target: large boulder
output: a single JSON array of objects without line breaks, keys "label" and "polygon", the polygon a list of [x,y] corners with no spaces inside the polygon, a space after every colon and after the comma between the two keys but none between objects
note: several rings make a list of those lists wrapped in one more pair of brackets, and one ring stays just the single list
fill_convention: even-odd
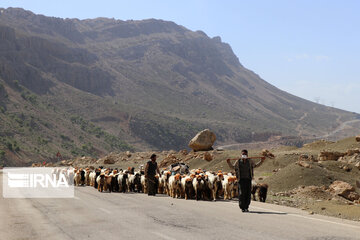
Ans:
[{"label": "large boulder", "polygon": [[360,142],[360,135],[359,135],[354,138],[357,140],[355,141]]},{"label": "large boulder", "polygon": [[196,135],[189,143],[189,147],[195,151],[206,151],[213,150],[212,146],[216,140],[216,135],[208,129],[206,129],[196,134],[198,135]]},{"label": "large boulder", "polygon": [[339,181],[334,181],[329,187],[330,192],[335,195],[341,196],[351,201],[357,200],[360,199],[360,195],[359,194],[355,192],[355,188],[348,183],[347,182]]}]

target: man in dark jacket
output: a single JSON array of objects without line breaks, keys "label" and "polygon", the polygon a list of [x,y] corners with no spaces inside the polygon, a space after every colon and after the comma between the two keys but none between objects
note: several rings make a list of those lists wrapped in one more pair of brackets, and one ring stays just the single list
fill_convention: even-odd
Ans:
[{"label": "man in dark jacket", "polygon": [[231,169],[235,169],[237,180],[238,178],[239,196],[239,206],[243,212],[247,212],[250,210],[248,210],[251,200],[251,194],[252,180],[254,177],[254,171],[253,169],[259,166],[264,162],[265,158],[266,157],[261,157],[261,161],[255,164],[252,160],[253,159],[248,158],[248,151],[246,150],[242,150],[242,154],[241,158],[236,161],[234,165],[230,163],[230,159],[226,159],[228,164]]},{"label": "man in dark jacket", "polygon": [[157,165],[156,158],[157,158],[156,154],[152,154],[150,160],[151,158],[151,160],[147,162],[145,169],[145,177],[147,182],[148,194],[150,196],[155,196],[157,191],[156,186],[157,186],[156,182],[157,180],[155,176],[156,175],[156,171],[160,176],[160,172],[159,169]]}]

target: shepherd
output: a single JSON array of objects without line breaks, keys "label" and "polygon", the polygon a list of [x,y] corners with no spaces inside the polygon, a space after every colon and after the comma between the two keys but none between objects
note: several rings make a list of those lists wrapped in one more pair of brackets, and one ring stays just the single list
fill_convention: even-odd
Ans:
[{"label": "shepherd", "polygon": [[[234,159],[227,159],[228,164],[231,169],[235,169],[237,180],[238,178],[239,198],[239,206],[242,212],[250,212],[248,210],[251,200],[251,193],[252,181],[254,178],[254,168],[259,167],[264,161],[266,157],[256,157],[248,158],[248,150],[242,150],[242,155],[240,159],[237,159],[234,165],[230,161]],[[253,163],[252,159],[261,159],[261,161],[257,163]]]},{"label": "shepherd", "polygon": [[159,177],[161,175],[156,161],[157,157],[156,154],[152,154],[150,158],[151,160],[147,162],[145,169],[145,177],[147,182],[148,190],[148,195],[151,196],[155,196],[157,191],[157,186],[156,182],[157,180],[155,176],[157,171],[158,175],[159,173]]}]

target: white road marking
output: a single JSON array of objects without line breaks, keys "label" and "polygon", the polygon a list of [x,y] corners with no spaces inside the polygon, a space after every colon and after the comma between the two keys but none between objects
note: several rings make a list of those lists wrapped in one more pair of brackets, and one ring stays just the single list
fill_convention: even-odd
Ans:
[{"label": "white road marking", "polygon": [[348,227],[356,228],[360,228],[359,226],[357,226],[349,224],[336,222],[328,220],[316,218],[305,216],[297,214],[282,212],[274,210],[262,208],[260,207],[256,207],[252,206],[251,208],[254,208],[262,210],[269,211],[273,212],[280,213],[292,216],[303,218],[311,220],[314,220],[322,222],[335,224]]},{"label": "white road marking", "polygon": [[100,208],[98,209],[108,214],[111,214],[111,211],[103,208]]},{"label": "white road marking", "polygon": [[163,239],[170,240],[176,240],[176,239],[163,234],[159,232],[150,232],[152,233]]}]

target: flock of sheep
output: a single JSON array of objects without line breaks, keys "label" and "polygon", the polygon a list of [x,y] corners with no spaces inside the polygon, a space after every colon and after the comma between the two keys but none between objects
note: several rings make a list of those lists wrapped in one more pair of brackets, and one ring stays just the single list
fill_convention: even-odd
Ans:
[{"label": "flock of sheep", "polygon": [[[158,194],[166,194],[174,198],[178,198],[215,201],[223,197],[224,200],[231,199],[238,196],[238,186],[236,177],[233,173],[205,171],[201,169],[194,169],[185,174],[176,173],[167,170],[163,170],[160,175],[156,174],[156,186]],[[100,192],[106,191],[113,192],[129,192],[148,193],[147,183],[143,170],[135,171],[133,167],[126,170],[109,169],[99,168],[92,170],[88,168],[84,169],[69,168],[71,169],[58,169],[56,174],[65,171],[70,184],[75,184],[75,186],[93,186]],[[253,184],[253,190],[252,192],[254,201],[257,194],[261,201],[265,202],[268,188],[266,184]]]}]

